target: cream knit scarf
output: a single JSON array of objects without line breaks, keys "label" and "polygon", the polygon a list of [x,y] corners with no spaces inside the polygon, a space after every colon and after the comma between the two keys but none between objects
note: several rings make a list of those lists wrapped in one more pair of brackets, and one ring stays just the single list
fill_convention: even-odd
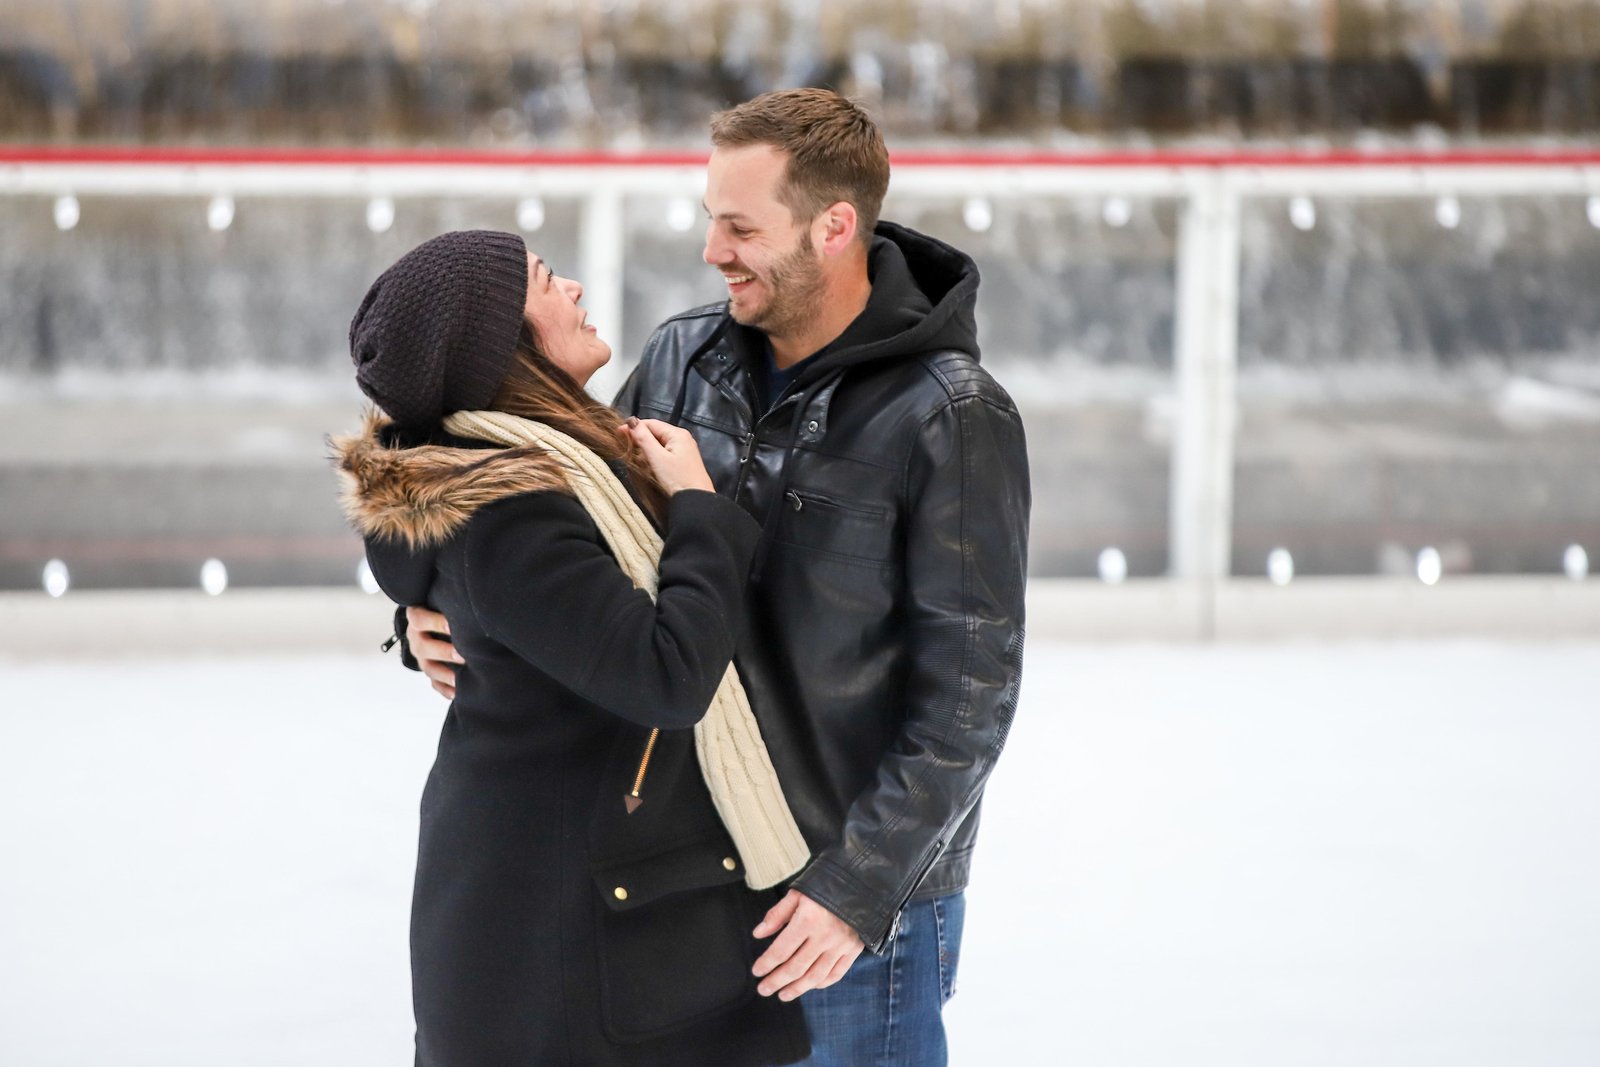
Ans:
[{"label": "cream knit scarf", "polygon": [[[787,804],[735,667],[730,664],[703,719],[694,728],[698,760],[714,804],[744,863],[746,884],[757,890],[773,886],[799,871],[810,855]],[[628,578],[654,599],[657,593],[659,560],[664,542],[603,459],[578,441],[546,425],[500,412],[477,411],[452,413],[443,424],[451,433],[513,447],[535,444],[561,460],[574,493],[595,522]]]}]

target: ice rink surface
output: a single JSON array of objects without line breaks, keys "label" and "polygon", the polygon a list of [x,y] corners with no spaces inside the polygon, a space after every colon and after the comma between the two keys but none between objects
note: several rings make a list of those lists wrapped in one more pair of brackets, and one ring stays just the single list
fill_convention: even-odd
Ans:
[{"label": "ice rink surface", "polygon": [[[949,1009],[954,1064],[1110,1067],[1296,1067],[1300,1065],[1593,1067],[1600,1051],[1600,644],[1102,645],[1033,643],[1018,720],[988,795],[956,997]],[[411,1062],[406,933],[417,802],[443,707],[418,677],[378,657],[8,663],[0,719],[0,1063],[8,1067],[359,1067]]]}]

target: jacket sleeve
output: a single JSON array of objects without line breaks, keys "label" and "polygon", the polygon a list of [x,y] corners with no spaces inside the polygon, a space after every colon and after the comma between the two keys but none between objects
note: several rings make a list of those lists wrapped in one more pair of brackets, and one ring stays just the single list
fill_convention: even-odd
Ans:
[{"label": "jacket sleeve", "polygon": [[709,492],[684,489],[670,498],[657,599],[634,587],[604,545],[599,531],[578,500],[559,492],[530,493],[486,506],[468,522],[463,547],[467,594],[476,619],[490,637],[583,698],[619,716],[647,727],[678,728],[693,725],[704,713],[731,660],[743,624],[747,574],[760,526],[736,505]]},{"label": "jacket sleeve", "polygon": [[906,472],[905,553],[909,668],[903,724],[871,783],[853,802],[838,843],[822,851],[793,886],[849,923],[872,949],[879,950],[893,931],[897,915],[977,801],[1002,748],[1014,714],[1020,683],[1030,488],[1024,439],[1018,413],[985,396],[956,400],[930,417],[921,428]]}]

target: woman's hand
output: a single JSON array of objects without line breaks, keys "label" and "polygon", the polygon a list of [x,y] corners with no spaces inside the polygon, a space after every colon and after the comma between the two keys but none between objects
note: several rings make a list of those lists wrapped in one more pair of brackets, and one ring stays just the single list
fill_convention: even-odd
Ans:
[{"label": "woman's hand", "polygon": [[689,432],[659,420],[630,418],[626,424],[619,427],[619,431],[631,439],[642,452],[649,466],[666,493],[670,495],[684,489],[714,490],[714,486],[701,458],[697,445]]}]

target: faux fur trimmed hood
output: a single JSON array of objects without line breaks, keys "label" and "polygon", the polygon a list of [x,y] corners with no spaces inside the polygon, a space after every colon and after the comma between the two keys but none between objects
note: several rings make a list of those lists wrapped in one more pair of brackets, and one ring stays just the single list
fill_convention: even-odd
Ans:
[{"label": "faux fur trimmed hood", "polygon": [[571,493],[560,462],[539,447],[500,448],[459,446],[435,443],[405,443],[393,422],[370,410],[359,432],[329,439],[341,485],[340,500],[347,519],[364,538],[381,543],[398,544],[414,552],[438,547],[465,524],[480,507],[517,495],[552,489]]}]

